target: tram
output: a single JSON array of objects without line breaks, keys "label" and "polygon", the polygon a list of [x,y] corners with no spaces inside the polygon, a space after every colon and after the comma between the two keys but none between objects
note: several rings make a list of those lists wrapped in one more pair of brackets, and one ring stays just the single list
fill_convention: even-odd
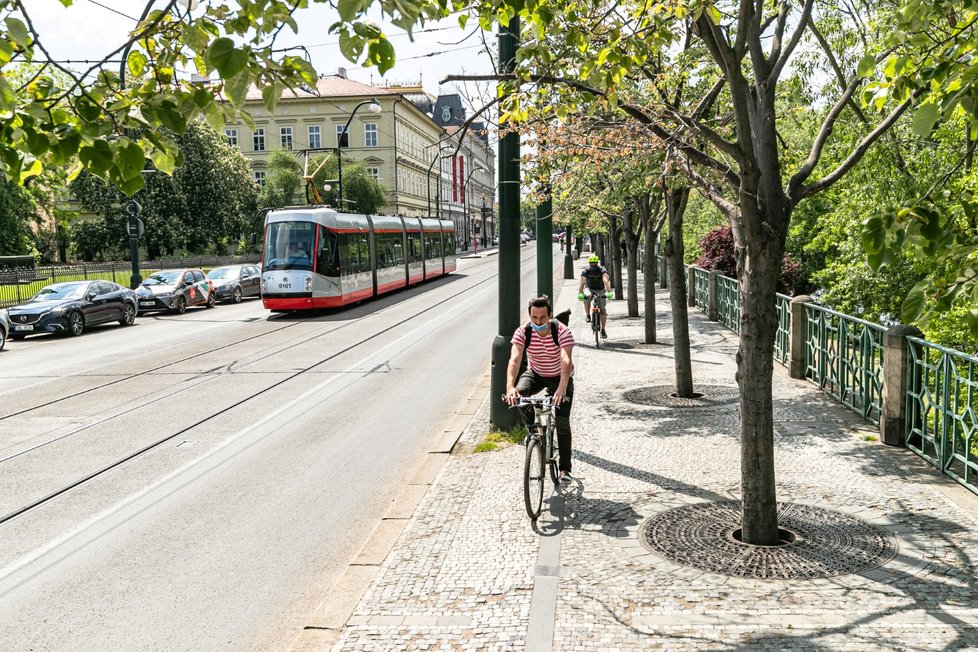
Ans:
[{"label": "tram", "polygon": [[338,307],[358,302],[456,271],[455,230],[453,221],[422,218],[345,214],[326,207],[296,207],[270,211],[265,220],[261,288],[264,307],[274,312],[285,312]]}]

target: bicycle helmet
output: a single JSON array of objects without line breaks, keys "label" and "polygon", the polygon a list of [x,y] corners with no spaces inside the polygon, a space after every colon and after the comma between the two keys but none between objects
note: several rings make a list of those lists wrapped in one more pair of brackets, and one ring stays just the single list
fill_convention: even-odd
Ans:
[{"label": "bicycle helmet", "polygon": [[590,255],[588,259],[588,263],[599,263],[599,257],[596,255]]}]

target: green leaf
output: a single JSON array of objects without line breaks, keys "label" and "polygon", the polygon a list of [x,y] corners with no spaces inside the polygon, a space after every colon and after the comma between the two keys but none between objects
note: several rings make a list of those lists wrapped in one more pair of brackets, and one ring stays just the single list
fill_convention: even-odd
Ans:
[{"label": "green leaf", "polygon": [[17,106],[17,98],[5,77],[0,74],[0,117],[5,118],[9,118],[13,116]]},{"label": "green leaf", "polygon": [[205,55],[205,60],[209,66],[217,70],[222,78],[228,79],[236,75],[246,67],[249,59],[248,53],[243,50],[234,47],[234,43],[230,38],[222,37],[212,42]]},{"label": "green leaf", "polygon": [[868,253],[878,253],[882,250],[885,243],[885,232],[882,219],[878,216],[872,216],[864,221],[861,234],[861,238],[864,250]]},{"label": "green leaf", "polygon": [[142,77],[143,73],[145,72],[148,61],[145,55],[139,51],[134,51],[129,54],[127,62],[127,67],[131,75],[137,78]]},{"label": "green leaf", "polygon": [[267,85],[262,88],[262,96],[264,105],[269,112],[270,113],[274,113],[281,97],[284,86],[278,82],[274,82]]},{"label": "green leaf", "polygon": [[871,54],[866,54],[860,61],[857,67],[857,74],[861,77],[869,77],[875,69],[876,61],[876,57]]},{"label": "green leaf", "polygon": [[116,149],[116,166],[121,176],[125,179],[129,179],[141,175],[145,164],[145,155],[141,147],[137,144],[127,139],[123,139],[118,142]]},{"label": "green leaf", "polygon": [[927,103],[920,106],[914,116],[912,126],[914,133],[923,138],[929,137],[940,115],[939,109],[935,103]]},{"label": "green leaf", "polygon": [[4,20],[6,26],[8,37],[15,43],[22,48],[26,48],[30,45],[31,39],[29,32],[23,22],[13,17],[9,17]]},{"label": "green leaf", "polygon": [[368,61],[378,66],[379,73],[383,74],[394,66],[395,62],[395,52],[393,46],[384,36],[379,40],[371,43],[368,48]]},{"label": "green leaf", "polygon": [[226,79],[224,86],[225,93],[233,106],[240,107],[244,105],[251,80],[251,76],[245,72],[243,72],[233,77]]},{"label": "green leaf", "polygon": [[113,181],[120,191],[122,191],[126,196],[131,197],[145,186],[145,181],[142,174],[128,179],[114,179]]},{"label": "green leaf", "polygon": [[113,164],[113,156],[112,151],[108,144],[102,140],[96,140],[92,144],[83,146],[79,149],[79,157],[85,167],[98,176],[104,176]]},{"label": "green leaf", "polygon": [[927,286],[926,281],[921,281],[914,286],[907,295],[901,307],[901,321],[905,324],[915,323],[923,311],[925,300],[925,290]]}]

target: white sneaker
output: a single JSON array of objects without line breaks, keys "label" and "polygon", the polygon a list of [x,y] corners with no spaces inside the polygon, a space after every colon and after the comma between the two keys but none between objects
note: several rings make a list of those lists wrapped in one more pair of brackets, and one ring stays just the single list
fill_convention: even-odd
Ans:
[{"label": "white sneaker", "polygon": [[559,475],[559,482],[562,484],[570,484],[573,480],[573,479],[570,473],[566,471],[561,471]]}]

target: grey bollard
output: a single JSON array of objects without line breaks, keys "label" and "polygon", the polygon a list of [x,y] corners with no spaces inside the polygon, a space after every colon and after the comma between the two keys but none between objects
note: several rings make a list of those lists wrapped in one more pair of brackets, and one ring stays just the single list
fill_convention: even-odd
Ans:
[{"label": "grey bollard", "polygon": [[890,328],[885,332],[883,340],[884,349],[882,402],[879,428],[881,441],[885,444],[893,446],[904,446],[907,418],[908,420],[906,394],[909,382],[908,369],[908,344],[905,338],[909,336],[923,338],[923,333],[914,326],[898,325]]},{"label": "grey bollard", "polygon": [[718,321],[717,291],[717,277],[719,273],[716,269],[709,272],[708,291],[708,297],[707,316],[709,321]]},{"label": "grey bollard", "polygon": [[793,298],[790,303],[790,329],[789,352],[789,376],[798,379],[805,379],[807,367],[806,360],[805,315],[805,304],[815,302],[809,295],[800,295]]}]

